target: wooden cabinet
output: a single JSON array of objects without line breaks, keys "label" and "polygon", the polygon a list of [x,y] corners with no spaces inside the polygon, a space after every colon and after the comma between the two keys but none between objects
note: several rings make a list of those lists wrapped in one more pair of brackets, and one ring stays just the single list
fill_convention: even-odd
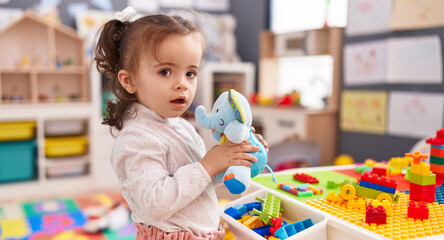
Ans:
[{"label": "wooden cabinet", "polygon": [[[61,191],[88,191],[93,185],[94,179],[91,173],[93,167],[92,160],[93,138],[91,132],[94,113],[90,96],[90,85],[88,68],[83,51],[83,39],[79,37],[74,29],[58,24],[49,23],[28,10],[21,18],[0,31],[0,124],[19,122],[31,122],[35,123],[32,141],[36,142],[36,153],[31,166],[34,172],[29,179],[23,179],[19,181],[6,181],[0,182],[0,199],[4,199],[20,197],[31,197],[37,194],[42,195],[55,194]],[[14,143],[13,139],[0,142]]]}]

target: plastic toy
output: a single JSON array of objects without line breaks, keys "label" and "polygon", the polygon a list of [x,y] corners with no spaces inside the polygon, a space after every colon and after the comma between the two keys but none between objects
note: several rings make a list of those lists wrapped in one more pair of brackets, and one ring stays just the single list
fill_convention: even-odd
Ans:
[{"label": "plastic toy", "polygon": [[438,130],[435,137],[426,139],[426,143],[427,143],[431,145],[430,150],[430,167],[432,172],[435,173],[436,177],[436,182],[441,184],[444,180],[444,128],[443,128],[439,130]]},{"label": "plastic toy", "polygon": [[275,231],[275,236],[281,239],[285,239],[292,236],[297,233],[310,227],[313,226],[313,223],[311,219],[304,219],[306,220],[299,221],[291,224],[285,225]]},{"label": "plastic toy", "polygon": [[306,183],[310,183],[312,184],[319,183],[319,180],[316,178],[311,176],[304,173],[297,173],[293,175],[293,178],[296,180]]},{"label": "plastic toy", "polygon": [[281,200],[279,197],[275,196],[270,193],[267,193],[266,196],[265,200],[262,199],[258,197],[256,199],[263,203],[263,206],[262,211],[255,209],[251,210],[256,214],[259,215],[259,219],[263,221],[266,225],[270,224],[271,220],[276,217],[279,217],[279,212],[283,212],[283,211],[280,207]]},{"label": "plastic toy", "polygon": [[[379,178],[374,178],[373,182],[373,176],[367,179],[372,181],[366,183],[372,184],[370,188],[369,185],[364,186],[360,184],[363,182],[362,175],[361,180],[359,184],[353,183],[349,181],[345,181],[341,184],[340,197],[346,200],[350,200],[355,198],[356,196],[360,197],[364,197],[378,200],[383,201],[381,200],[386,200],[390,202],[398,202],[399,198],[399,195],[388,192],[386,192],[386,188],[382,185],[378,184],[378,180],[381,181]],[[390,182],[390,180],[385,179],[388,185]],[[368,173],[364,173],[363,176],[368,175]],[[387,189],[392,189],[391,187]]]},{"label": "plastic toy", "polygon": [[420,162],[422,158],[428,158],[428,156],[419,152],[412,153],[406,153],[406,157],[410,157],[413,158],[413,162],[412,162],[409,174],[410,188],[410,200],[417,201],[423,201],[431,203],[435,201],[435,191],[436,175],[430,172],[430,165],[424,162]]},{"label": "plastic toy", "polygon": [[371,223],[382,224],[386,224],[386,220],[387,216],[386,212],[383,206],[379,206],[376,208],[375,209],[372,205],[368,205],[366,208],[366,215],[365,222],[371,224]]},{"label": "plastic toy", "polygon": [[388,177],[389,173],[389,169],[387,165],[386,164],[378,163],[373,166],[372,173],[382,176]]},{"label": "plastic toy", "polygon": [[[213,129],[213,137],[222,144],[228,141],[235,143],[239,143],[243,141],[250,141],[254,145],[259,146],[260,150],[257,152],[251,153],[259,160],[250,167],[242,166],[231,166],[224,172],[215,177],[225,184],[225,185],[232,194],[239,194],[246,190],[249,186],[251,181],[251,177],[256,177],[266,166],[272,173],[272,170],[266,165],[268,156],[264,147],[251,130],[252,116],[250,106],[246,98],[241,94],[232,89],[229,91],[223,92],[214,103],[212,111],[209,115],[206,115],[206,111],[204,106],[198,106],[195,111],[197,124],[205,128]],[[273,182],[277,182],[273,174]]]},{"label": "plastic toy", "polygon": [[352,164],[354,163],[354,159],[349,155],[345,154],[342,154],[338,156],[334,159],[334,165],[347,165]]},{"label": "plastic toy", "polygon": [[428,219],[429,217],[429,210],[426,203],[424,202],[420,202],[410,201],[408,205],[408,218],[421,219]]}]

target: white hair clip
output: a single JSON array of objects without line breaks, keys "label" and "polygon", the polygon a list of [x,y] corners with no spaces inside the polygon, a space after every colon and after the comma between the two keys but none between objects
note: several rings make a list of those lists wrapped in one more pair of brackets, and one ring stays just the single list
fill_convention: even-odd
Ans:
[{"label": "white hair clip", "polygon": [[136,20],[141,17],[141,15],[137,13],[135,9],[129,6],[130,7],[126,7],[123,11],[119,12],[116,12],[114,15],[115,19],[116,19],[122,22],[131,22]]}]

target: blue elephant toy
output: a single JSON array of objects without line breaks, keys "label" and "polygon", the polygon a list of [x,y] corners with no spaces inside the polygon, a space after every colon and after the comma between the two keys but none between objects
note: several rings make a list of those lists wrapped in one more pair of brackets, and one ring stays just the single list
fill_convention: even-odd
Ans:
[{"label": "blue elephant toy", "polygon": [[[246,190],[249,186],[252,178],[262,172],[265,167],[272,171],[266,164],[268,158],[266,150],[262,143],[256,137],[251,130],[252,118],[251,108],[246,98],[241,94],[232,89],[222,93],[215,102],[211,113],[206,116],[206,110],[204,106],[198,106],[195,111],[196,120],[198,125],[208,129],[212,129],[213,133],[212,135],[221,145],[228,141],[235,143],[240,143],[244,141],[250,141],[254,145],[259,146],[260,150],[257,152],[250,152],[259,160],[250,167],[244,166],[231,166],[223,173],[217,175],[216,177],[219,181],[224,182],[225,185],[232,194],[239,194]],[[273,173],[273,181],[277,183],[276,179]]]}]

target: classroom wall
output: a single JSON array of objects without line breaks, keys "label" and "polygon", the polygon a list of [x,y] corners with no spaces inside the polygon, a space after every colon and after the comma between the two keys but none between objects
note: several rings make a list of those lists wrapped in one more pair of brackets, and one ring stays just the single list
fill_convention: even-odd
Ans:
[{"label": "classroom wall", "polygon": [[[385,135],[380,135],[340,131],[339,138],[339,152],[345,154],[350,154],[358,162],[362,162],[367,158],[372,158],[378,161],[385,160],[390,160],[391,157],[398,156],[402,156],[412,148],[420,139],[391,136],[386,133]],[[344,44],[363,42],[373,40],[387,39],[389,37],[404,37],[413,36],[436,35],[440,36],[441,48],[441,53],[444,57],[444,27],[436,28],[407,31],[400,31],[383,34],[351,37],[344,36]],[[343,81],[342,86],[342,90],[378,90],[391,91],[395,90],[399,91],[418,92],[444,93],[444,84],[387,84],[356,86],[346,86]],[[343,65],[344,69],[348,66]]]}]

